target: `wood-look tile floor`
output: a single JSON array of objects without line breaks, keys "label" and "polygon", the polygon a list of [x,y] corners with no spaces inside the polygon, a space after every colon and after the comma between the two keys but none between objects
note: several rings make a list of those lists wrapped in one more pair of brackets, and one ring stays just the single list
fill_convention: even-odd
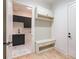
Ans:
[{"label": "wood-look tile floor", "polygon": [[38,54],[33,53],[28,55],[22,56],[15,58],[12,59],[75,59],[70,57],[68,57],[70,58],[66,57],[54,49],[51,50]]}]

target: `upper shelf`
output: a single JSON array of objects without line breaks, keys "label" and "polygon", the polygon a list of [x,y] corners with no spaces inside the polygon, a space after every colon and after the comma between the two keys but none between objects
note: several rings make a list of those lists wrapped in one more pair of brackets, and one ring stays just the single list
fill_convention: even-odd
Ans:
[{"label": "upper shelf", "polygon": [[53,17],[40,14],[37,14],[37,15],[36,19],[40,20],[51,21],[53,20]]}]

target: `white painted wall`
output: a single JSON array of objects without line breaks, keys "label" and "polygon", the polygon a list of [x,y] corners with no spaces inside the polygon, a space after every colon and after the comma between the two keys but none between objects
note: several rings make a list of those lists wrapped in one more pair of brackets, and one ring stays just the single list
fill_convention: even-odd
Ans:
[{"label": "white painted wall", "polygon": [[24,5],[32,7],[33,5],[33,0],[16,0],[17,3],[20,3]]},{"label": "white painted wall", "polygon": [[54,23],[52,29],[52,34],[53,32],[52,36],[54,37],[55,40],[56,38],[56,48],[61,52],[65,54],[67,54],[67,47],[68,49],[67,44],[67,33],[68,35],[67,30],[67,6],[69,2],[63,1],[65,2],[55,3],[57,4],[53,5],[53,9],[52,9],[54,13]]},{"label": "white painted wall", "polygon": [[[51,24],[52,22],[40,20],[35,19],[35,40],[42,40],[51,39],[51,29],[52,25]],[[53,17],[53,13],[51,9],[50,8],[49,4],[44,3],[39,1],[40,2],[36,1],[33,3],[35,3],[36,11],[36,16],[39,14],[45,15],[48,16],[46,15]]]},{"label": "white painted wall", "polygon": [[44,40],[51,39],[51,22],[47,21],[40,20],[36,20],[35,25],[35,39],[38,40]]},{"label": "white painted wall", "polygon": [[37,10],[36,13],[39,14],[40,14],[53,17],[53,14],[51,9],[48,9],[43,6],[38,5],[36,6]]},{"label": "white painted wall", "polygon": [[35,3],[36,6],[39,6],[49,9],[51,8],[47,5],[43,3]]},{"label": "white painted wall", "polygon": [[50,9],[51,9],[52,4],[51,6],[52,0],[33,0],[34,5],[39,5],[45,8]]},{"label": "white painted wall", "polygon": [[66,4],[62,4],[58,6],[57,7],[54,12],[54,39],[56,39],[56,48],[60,50],[61,52],[66,53],[67,53],[67,8]]}]

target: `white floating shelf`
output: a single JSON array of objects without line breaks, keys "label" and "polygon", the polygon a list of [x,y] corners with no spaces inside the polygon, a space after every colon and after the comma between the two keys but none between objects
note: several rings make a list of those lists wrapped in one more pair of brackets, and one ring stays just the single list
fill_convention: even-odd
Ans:
[{"label": "white floating shelf", "polygon": [[37,15],[36,19],[39,20],[51,21],[53,21],[53,17],[40,14],[37,14]]}]

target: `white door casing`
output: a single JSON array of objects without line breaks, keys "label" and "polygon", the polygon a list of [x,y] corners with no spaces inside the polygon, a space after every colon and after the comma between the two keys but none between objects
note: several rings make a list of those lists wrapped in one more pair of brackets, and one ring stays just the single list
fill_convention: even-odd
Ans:
[{"label": "white door casing", "polygon": [[[11,42],[12,42],[12,35],[13,23],[13,12],[12,14],[13,10],[12,6],[13,0],[6,0],[6,43]],[[6,59],[12,59],[12,44],[8,44],[10,45],[6,45]]]},{"label": "white door casing", "polygon": [[[36,6],[31,7],[33,8],[32,11],[32,47],[34,53],[35,51],[35,24],[36,12]],[[34,3],[34,2],[33,1],[33,3]]]},{"label": "white door casing", "polygon": [[68,38],[68,55],[72,56],[76,58],[76,3],[74,2],[68,5],[68,33],[71,33],[69,34],[70,38]]}]

